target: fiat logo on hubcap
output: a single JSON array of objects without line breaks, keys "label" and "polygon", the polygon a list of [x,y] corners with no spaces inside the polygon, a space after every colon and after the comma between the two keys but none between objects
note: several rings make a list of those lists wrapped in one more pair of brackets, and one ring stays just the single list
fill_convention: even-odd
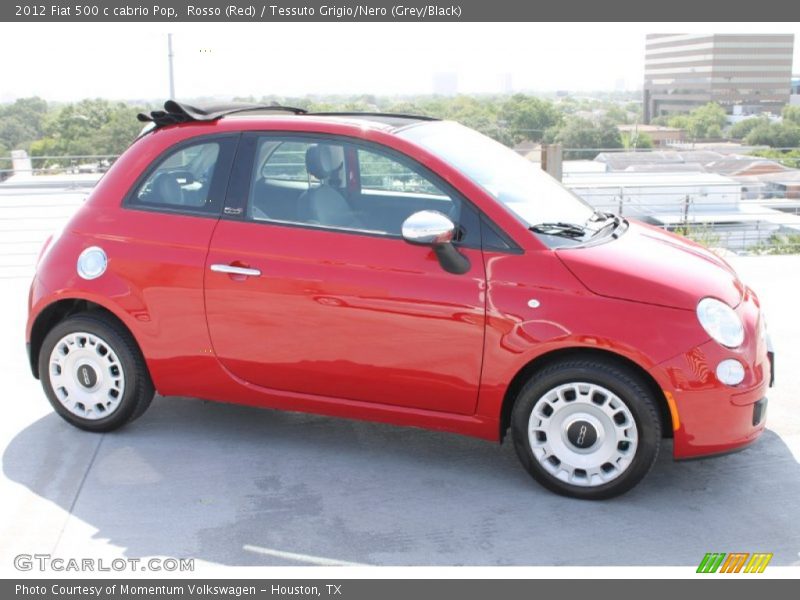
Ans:
[{"label": "fiat logo on hubcap", "polygon": [[598,436],[596,428],[592,424],[585,420],[576,420],[567,428],[567,437],[570,443],[577,448],[581,449],[585,449],[594,445]]},{"label": "fiat logo on hubcap", "polygon": [[77,379],[81,386],[87,389],[93,388],[97,382],[97,375],[94,369],[90,365],[83,364],[77,368]]}]

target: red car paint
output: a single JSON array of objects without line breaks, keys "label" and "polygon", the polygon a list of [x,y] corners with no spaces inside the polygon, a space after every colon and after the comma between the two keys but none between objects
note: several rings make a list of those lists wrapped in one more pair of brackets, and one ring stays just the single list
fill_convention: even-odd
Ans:
[{"label": "red car paint", "polygon": [[[32,333],[42,312],[61,300],[84,299],[106,308],[123,322],[138,342],[158,393],[446,430],[492,440],[502,438],[511,385],[527,366],[555,352],[585,350],[614,354],[637,365],[652,378],[666,415],[672,414],[675,458],[684,458],[727,451],[749,443],[763,430],[764,424],[752,425],[753,403],[764,397],[770,378],[766,344],[760,333],[758,300],[721,259],[684,239],[633,221],[619,240],[589,247],[553,249],[546,246],[492,196],[446,162],[382,126],[348,118],[271,116],[224,119],[166,127],[141,137],[111,168],[63,231],[44,251],[31,289],[26,341],[37,344]],[[431,249],[397,239],[124,208],[123,199],[152,160],[178,143],[197,136],[245,131],[304,132],[344,136],[383,145],[424,165],[466,197],[521,249],[516,253],[464,248],[472,267],[464,276],[444,272]],[[734,306],[746,325],[745,344],[734,350],[711,341],[694,314],[699,298],[714,296]],[[74,264],[80,251],[95,244],[103,247],[110,260],[104,276],[88,281],[78,277]],[[746,367],[746,379],[737,386],[722,385],[713,372],[723,358],[738,358]],[[208,270],[216,262],[259,268],[264,276],[246,280]]]}]

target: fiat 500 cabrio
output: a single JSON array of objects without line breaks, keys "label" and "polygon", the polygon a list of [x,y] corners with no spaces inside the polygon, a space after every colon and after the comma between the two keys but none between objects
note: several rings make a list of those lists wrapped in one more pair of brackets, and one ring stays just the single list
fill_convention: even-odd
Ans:
[{"label": "fiat 500 cabrio", "polygon": [[684,459],[727,452],[751,444],[764,429],[767,389],[772,379],[772,357],[757,297],[722,259],[697,244],[644,223],[594,210],[537,167],[495,141],[456,123],[405,115],[316,113],[283,107],[234,105],[199,108],[169,101],[163,110],[140,116],[149,127],[112,166],[62,232],[45,243],[30,292],[27,343],[31,366],[55,410],[72,425],[91,431],[110,431],[141,416],[155,395],[182,396],[443,430],[498,441],[509,433],[523,466],[542,485],[560,494],[592,499],[616,496],[637,484],[653,465],[663,438],[672,437],[674,458]]}]

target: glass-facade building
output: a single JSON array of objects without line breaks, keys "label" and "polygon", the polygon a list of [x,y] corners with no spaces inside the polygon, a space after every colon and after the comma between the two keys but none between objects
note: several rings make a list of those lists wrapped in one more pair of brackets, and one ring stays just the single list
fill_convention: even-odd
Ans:
[{"label": "glass-facade building", "polygon": [[730,113],[735,111],[744,114],[756,114],[764,112],[780,113],[783,106],[788,103],[792,80],[794,34],[648,34],[646,40],[644,94],[644,119],[646,123],[659,116],[689,111],[708,102],[718,102]]}]

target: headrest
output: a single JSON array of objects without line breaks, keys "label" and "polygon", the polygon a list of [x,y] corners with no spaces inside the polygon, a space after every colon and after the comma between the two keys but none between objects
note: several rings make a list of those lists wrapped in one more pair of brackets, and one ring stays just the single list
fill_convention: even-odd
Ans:
[{"label": "headrest", "polygon": [[332,147],[325,145],[316,144],[309,147],[306,152],[306,166],[309,173],[313,176],[320,180],[325,180],[342,166],[342,161],[341,157],[334,154]]}]

